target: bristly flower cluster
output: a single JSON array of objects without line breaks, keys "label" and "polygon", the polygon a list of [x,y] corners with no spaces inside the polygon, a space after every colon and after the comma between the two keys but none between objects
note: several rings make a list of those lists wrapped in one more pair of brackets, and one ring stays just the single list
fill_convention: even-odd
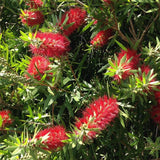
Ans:
[{"label": "bristly flower cluster", "polygon": [[41,0],[30,0],[25,4],[29,6],[30,6],[31,10],[32,8],[36,9],[40,7],[42,7],[43,3],[43,1]]},{"label": "bristly flower cluster", "polygon": [[42,13],[43,12],[37,11],[25,10],[20,16],[21,20],[23,24],[27,24],[29,26],[33,26],[42,24],[44,21],[44,17]]},{"label": "bristly flower cluster", "polygon": [[58,57],[65,55],[68,50],[69,52],[69,49],[70,41],[64,36],[59,33],[55,33],[47,32],[44,33],[38,32],[36,35],[34,40],[32,44],[30,44],[31,51],[35,54],[40,55],[41,55],[49,57]]},{"label": "bristly flower cluster", "polygon": [[102,47],[106,44],[107,44],[109,37],[111,37],[112,33],[112,29],[106,29],[108,30],[103,30],[97,33],[95,37],[92,39],[90,43],[93,45],[91,46],[98,47]]},{"label": "bristly flower cluster", "polygon": [[76,120],[75,125],[78,130],[75,131],[77,135],[82,135],[83,140],[86,141],[86,140],[95,138],[98,133],[100,133],[100,131],[105,129],[110,122],[114,120],[114,118],[118,115],[119,111],[119,109],[117,104],[117,100],[112,98],[108,98],[107,96],[103,96],[91,103],[83,112],[83,117]]},{"label": "bristly flower cluster", "polygon": [[109,61],[109,64],[112,66],[108,68],[109,73],[110,74],[106,73],[107,74],[114,77],[115,80],[120,81],[121,79],[125,80],[127,78],[131,75],[133,74],[132,71],[133,70],[137,69],[138,67],[139,60],[139,56],[135,50],[127,49],[127,51],[123,50],[118,54],[118,57],[115,56],[115,61],[113,62]]},{"label": "bristly flower cluster", "polygon": [[[41,56],[36,56],[32,58],[28,67],[27,72],[35,78],[35,79],[40,80],[41,80],[42,76],[46,73],[44,72],[50,69],[50,66],[49,68],[50,63],[47,59]],[[27,74],[26,76],[28,78],[29,78]]]},{"label": "bristly flower cluster", "polygon": [[64,128],[61,126],[54,126],[56,127],[49,128],[42,130],[37,134],[35,138],[39,140],[41,138],[47,135],[49,137],[43,142],[41,142],[47,146],[48,147],[44,148],[43,149],[51,151],[54,151],[64,146],[65,143],[61,142],[64,140],[68,139],[67,135],[66,134],[65,128]]},{"label": "bristly flower cluster", "polygon": [[155,87],[157,88],[157,87],[154,82],[157,82],[155,76],[156,76],[153,71],[154,70],[151,70],[150,66],[146,65],[142,65],[140,69],[140,74],[139,72],[137,78],[140,79],[136,82],[140,84],[141,82],[141,87],[143,91],[144,92],[148,92],[153,91],[154,86]]},{"label": "bristly flower cluster", "polygon": [[[61,22],[60,21],[59,25],[65,35],[69,36],[70,35],[84,23],[85,21],[86,15],[87,17],[86,11],[78,7],[74,8],[71,8],[67,11],[66,11],[62,17]],[[65,20],[67,19],[67,21]],[[66,24],[65,22],[66,21]]]},{"label": "bristly flower cluster", "polygon": [[1,124],[0,128],[3,128],[8,125],[12,124],[12,119],[10,117],[11,112],[8,110],[4,110],[0,111],[0,116],[2,119],[2,126]]}]

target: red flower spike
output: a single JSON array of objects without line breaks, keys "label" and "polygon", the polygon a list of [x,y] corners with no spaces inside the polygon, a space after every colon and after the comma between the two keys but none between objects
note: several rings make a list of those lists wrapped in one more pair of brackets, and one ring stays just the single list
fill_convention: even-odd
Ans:
[{"label": "red flower spike", "polygon": [[160,124],[160,105],[159,104],[156,106],[152,107],[151,113],[151,117],[155,123]]},{"label": "red flower spike", "polygon": [[96,25],[98,22],[98,20],[96,19],[94,19],[94,23],[92,24]]},{"label": "red flower spike", "polygon": [[40,7],[42,7],[43,3],[43,1],[39,0],[28,0],[30,1],[25,4],[31,7],[30,8],[36,9]]},{"label": "red flower spike", "polygon": [[[85,21],[85,19],[87,15],[86,11],[78,7],[74,8],[72,8],[68,11],[66,11],[62,17],[61,22],[60,21],[59,25],[62,29],[63,33],[67,36],[71,35],[74,31],[80,27]],[[63,24],[66,19],[67,18],[68,18],[67,22],[64,24]],[[70,24],[72,25],[68,27],[67,25],[68,25]]]},{"label": "red flower spike", "polygon": [[109,37],[111,37],[112,33],[112,29],[108,29],[106,30],[105,30],[98,32],[96,36],[92,39],[90,43],[95,47],[103,47],[108,41]]},{"label": "red flower spike", "polygon": [[116,99],[108,98],[107,96],[103,96],[91,103],[88,108],[85,109],[82,114],[83,114],[83,117],[78,119],[75,124],[75,125],[78,130],[79,131],[74,131],[77,133],[75,134],[80,134],[84,132],[83,139],[84,141],[88,139],[92,139],[96,137],[96,136],[100,131],[105,129],[110,122],[114,120],[114,118],[118,115],[119,111],[119,110]]},{"label": "red flower spike", "polygon": [[38,139],[42,138],[43,136],[48,135],[47,141],[46,139],[44,142],[41,142],[48,147],[47,148],[43,148],[43,149],[51,151],[55,151],[55,150],[64,146],[64,142],[63,144],[62,140],[65,140],[69,138],[67,137],[65,129],[61,126],[54,126],[56,127],[49,128],[42,130],[37,134],[35,138]]},{"label": "red flower spike", "polygon": [[[35,78],[35,79],[39,80],[41,79],[41,75],[42,76],[46,73],[44,72],[50,69],[49,67],[50,63],[46,58],[45,58],[41,56],[36,56],[32,58],[28,67],[27,72]],[[29,78],[27,74],[26,76],[28,78]],[[52,74],[51,72],[50,74]]]},{"label": "red flower spike", "polygon": [[142,65],[141,68],[141,72],[146,74],[147,75],[151,70],[150,66],[146,65]]},{"label": "red flower spike", "polygon": [[[134,70],[137,69],[137,66],[139,62],[139,54],[138,56],[135,50],[133,50],[127,49],[127,51],[123,50],[119,53],[117,58],[118,60],[118,67],[116,72],[114,76],[114,79],[120,81],[120,79],[124,79],[123,80],[127,78],[134,73],[130,72],[130,70]],[[122,64],[120,63],[122,59],[125,55],[126,57],[125,62]]]},{"label": "red flower spike", "polygon": [[[139,78],[142,82],[143,76],[144,72],[145,73],[145,77],[147,77],[147,76],[151,70],[151,68],[147,65],[142,65],[141,68],[141,75],[139,75]],[[145,92],[151,91],[151,90],[154,86],[151,84],[149,83],[156,81],[156,78],[154,78],[149,81],[145,83],[148,83],[144,85],[147,85],[148,89],[148,90],[146,90],[144,89]],[[153,72],[150,76],[150,77],[154,75],[154,74]]]},{"label": "red flower spike", "polygon": [[50,33],[48,32],[44,33],[38,32],[35,37],[34,44],[32,44],[30,45],[31,51],[35,54],[51,57],[58,57],[65,55],[66,52],[70,50],[69,49],[70,41],[64,36],[58,33]]},{"label": "red flower spike", "polygon": [[42,13],[43,12],[37,11],[35,11],[25,10],[23,14],[20,15],[21,20],[23,24],[27,24],[29,26],[33,26],[42,24],[44,21],[44,17]]},{"label": "red flower spike", "polygon": [[11,112],[8,110],[2,110],[1,112],[0,110],[0,115],[2,119],[2,126],[0,127],[4,128],[7,124],[8,125],[12,124],[12,119],[10,117]]}]

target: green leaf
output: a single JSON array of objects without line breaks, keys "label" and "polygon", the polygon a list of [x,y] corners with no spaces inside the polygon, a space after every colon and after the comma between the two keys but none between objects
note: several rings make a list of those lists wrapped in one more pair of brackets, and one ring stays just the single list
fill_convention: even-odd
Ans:
[{"label": "green leaf", "polygon": [[41,80],[39,81],[43,82],[46,78],[47,74],[44,74],[41,78]]},{"label": "green leaf", "polygon": [[67,14],[65,19],[62,24],[62,26],[66,25],[66,24],[68,20],[69,19],[68,14]]},{"label": "green leaf", "polygon": [[158,11],[158,8],[154,8],[150,9],[147,11],[146,12],[146,13],[150,13]]},{"label": "green leaf", "polygon": [[2,127],[3,121],[1,114],[0,117],[0,129]]},{"label": "green leaf", "polygon": [[120,111],[120,115],[121,115],[128,119],[129,117],[129,115],[121,110]]},{"label": "green leaf", "polygon": [[30,42],[31,40],[29,36],[25,33],[21,31],[20,30],[21,36],[20,37],[23,41]]},{"label": "green leaf", "polygon": [[113,72],[108,72],[104,73],[105,76],[109,76],[112,77],[116,74]]},{"label": "green leaf", "polygon": [[54,99],[52,98],[51,97],[48,103],[49,106],[53,104],[54,103]]},{"label": "green leaf", "polygon": [[4,149],[5,150],[6,150],[10,152],[12,152],[16,149],[17,149],[18,146],[9,146]]},{"label": "green leaf", "polygon": [[85,26],[82,30],[81,33],[85,32],[94,22],[96,20],[93,20]]},{"label": "green leaf", "polygon": [[31,107],[28,105],[28,110],[30,115],[28,116],[32,118],[34,117],[33,114]]},{"label": "green leaf", "polygon": [[123,44],[116,40],[115,41],[121,49],[125,50],[126,52],[127,50],[127,49]]},{"label": "green leaf", "polygon": [[50,87],[47,88],[47,89],[50,94],[54,96],[54,94]]},{"label": "green leaf", "polygon": [[120,122],[123,128],[125,128],[125,124],[123,119],[124,118],[120,117]]},{"label": "green leaf", "polygon": [[98,70],[98,74],[99,73],[107,69],[108,64],[107,64],[103,66]]},{"label": "green leaf", "polygon": [[71,79],[68,77],[66,77],[63,81],[63,85],[66,85]]},{"label": "green leaf", "polygon": [[146,3],[155,3],[155,0],[130,0],[133,2]]},{"label": "green leaf", "polygon": [[2,33],[0,33],[0,42],[2,38]]},{"label": "green leaf", "polygon": [[127,19],[127,22],[129,22],[131,18],[134,13],[135,6],[134,5],[131,9],[131,10]]},{"label": "green leaf", "polygon": [[125,63],[126,59],[126,53],[121,59],[119,64],[120,66]]},{"label": "green leaf", "polygon": [[73,109],[72,108],[71,104],[67,102],[66,105],[67,108],[70,116],[73,117],[74,117]]},{"label": "green leaf", "polygon": [[110,58],[109,57],[108,62],[112,68],[116,69],[116,67],[114,63],[112,62]]},{"label": "green leaf", "polygon": [[22,151],[22,148],[18,148],[20,147],[16,148],[12,153],[11,152],[12,156],[20,155]]}]

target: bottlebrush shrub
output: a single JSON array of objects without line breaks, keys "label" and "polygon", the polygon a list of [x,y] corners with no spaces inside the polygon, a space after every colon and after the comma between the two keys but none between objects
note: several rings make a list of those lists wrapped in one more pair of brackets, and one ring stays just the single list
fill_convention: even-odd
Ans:
[{"label": "bottlebrush shrub", "polygon": [[0,128],[3,128],[7,126],[8,125],[12,124],[12,120],[10,116],[11,113],[10,110],[3,110],[1,111],[0,112],[0,116],[2,119],[2,125],[1,123]]},{"label": "bottlebrush shrub", "polygon": [[27,24],[29,26],[33,26],[42,24],[44,21],[44,16],[41,11],[34,11],[28,10],[24,10],[22,14],[20,15],[21,21],[23,24]]},{"label": "bottlebrush shrub", "polygon": [[38,32],[35,37],[35,38],[30,45],[31,50],[34,54],[41,55],[49,57],[56,57],[60,58],[60,57],[65,55],[68,50],[69,52],[70,42],[66,37],[59,33],[53,33],[49,32],[41,33],[43,32]]},{"label": "bottlebrush shrub", "polygon": [[42,7],[43,3],[43,1],[39,0],[28,0],[26,3],[26,5],[30,6],[31,10],[32,8],[36,9],[40,7]]},{"label": "bottlebrush shrub", "polygon": [[75,125],[78,130],[75,131],[77,135],[81,135],[84,141],[95,138],[97,134],[99,134],[101,130],[102,130],[106,129],[107,125],[109,125],[110,122],[114,120],[114,118],[118,115],[119,111],[118,105],[117,104],[117,100],[112,98],[108,98],[105,94],[105,96],[101,97],[90,104],[83,112],[83,117],[76,120]]},{"label": "bottlebrush shrub", "polygon": [[61,126],[53,126],[55,127],[45,129],[40,131],[36,136],[35,138],[39,140],[41,138],[47,135],[49,137],[42,143],[44,144],[48,147],[47,148],[43,148],[43,149],[51,151],[54,151],[58,149],[63,147],[65,143],[61,142],[64,140],[68,139],[67,135],[66,134],[65,128]]},{"label": "bottlebrush shrub", "polygon": [[108,61],[111,67],[108,68],[108,71],[110,71],[104,74],[114,77],[114,80],[117,80],[119,83],[122,78],[123,80],[127,78],[131,75],[133,74],[132,70],[136,70],[138,67],[139,60],[139,56],[135,50],[127,49],[127,51],[124,50],[120,50],[122,51],[118,54],[118,58],[117,56],[115,56],[115,60],[113,63],[109,58],[109,61]]},{"label": "bottlebrush shrub", "polygon": [[66,11],[62,17],[61,21],[60,21],[59,25],[65,35],[69,36],[77,29],[82,25],[84,24],[86,16],[87,16],[87,14],[85,10],[78,7],[74,7],[76,8],[71,8],[67,11]]},{"label": "bottlebrush shrub", "polygon": [[[7,108],[13,113],[15,118],[14,125],[9,128],[2,128],[0,140],[0,159],[40,159],[87,160],[85,159],[132,160],[137,159],[144,160],[159,159],[160,137],[157,125],[152,123],[149,116],[148,109],[155,105],[158,109],[159,102],[158,93],[152,94],[159,84],[156,81],[160,80],[160,41],[157,35],[159,35],[160,9],[158,0],[152,1],[134,0],[112,0],[110,5],[102,0],[65,0],[43,0],[45,7],[37,4],[42,1],[27,1],[34,3],[26,7],[23,2],[27,0],[0,0],[0,13],[1,17],[0,30],[0,107]],[[37,127],[48,126],[54,122],[55,123],[63,123],[71,133],[67,134],[70,139],[63,141],[66,144],[62,150],[57,152],[47,151],[42,149],[44,146],[41,140],[33,141],[28,143],[29,137],[33,134]],[[45,20],[43,25],[39,25],[32,27],[27,27],[27,24],[23,25],[19,25],[18,13],[23,7],[28,8],[32,11],[42,10],[45,15]],[[106,30],[108,27],[113,29],[115,34],[113,39],[105,44],[102,49],[94,49],[90,43],[92,32],[97,33],[101,30]],[[95,99],[95,105],[89,105],[84,112],[80,112],[93,96],[103,95],[106,93],[114,97],[120,107],[118,117],[113,125],[109,125],[117,114],[117,109],[111,110],[114,105],[116,109],[116,104],[111,105],[108,97],[105,103],[103,96],[100,104]],[[29,68],[28,62],[29,56],[41,56],[48,60],[46,67],[41,60],[36,65],[32,64],[31,75],[27,74],[28,78],[34,77],[42,80],[38,84],[29,79],[25,81],[20,80],[20,75]],[[140,67],[144,63],[151,66],[156,70],[147,72]],[[63,42],[61,38],[56,38],[60,34],[63,38],[65,34],[70,36],[71,44],[68,39]],[[51,33],[60,27],[63,29],[61,33]],[[145,139],[150,139],[157,142],[149,144]],[[73,28],[73,26],[82,19],[82,23]],[[125,45],[128,49],[119,51],[119,47],[124,48]],[[84,12],[75,12],[75,8],[78,8]],[[94,21],[92,17],[99,21],[93,26]],[[83,116],[74,122],[74,116],[79,117]],[[90,141],[95,142],[90,145],[84,144]],[[105,78],[103,75],[104,70],[107,71]],[[50,59],[52,61],[51,65],[47,66]],[[82,31],[76,32],[81,27],[83,27]],[[49,79],[44,80],[45,76],[53,79]],[[75,130],[71,130],[74,123]],[[80,18],[83,13],[85,18]],[[63,15],[65,20],[61,22]],[[129,48],[135,48],[137,52],[131,49]],[[36,147],[42,143],[42,147]],[[156,151],[155,155],[149,155]],[[62,57],[68,53],[67,57]],[[46,154],[46,157],[40,157]],[[83,6],[84,10],[79,7]],[[26,46],[31,43],[30,47]],[[42,73],[37,71],[42,70]],[[1,60],[2,57],[5,61]]]},{"label": "bottlebrush shrub", "polygon": [[[27,72],[36,79],[39,80],[41,80],[42,76],[46,73],[44,72],[47,71],[50,69],[49,64],[50,66],[50,62],[45,58],[41,56],[36,56],[32,58],[28,67]],[[29,78],[27,74],[26,76],[28,78]],[[52,74],[51,72],[50,74]]]},{"label": "bottlebrush shrub", "polygon": [[103,30],[97,33],[95,37],[92,39],[90,43],[93,45],[91,46],[98,47],[102,47],[106,44],[107,44],[109,37],[111,37],[112,33],[112,29],[106,29],[108,30]]}]

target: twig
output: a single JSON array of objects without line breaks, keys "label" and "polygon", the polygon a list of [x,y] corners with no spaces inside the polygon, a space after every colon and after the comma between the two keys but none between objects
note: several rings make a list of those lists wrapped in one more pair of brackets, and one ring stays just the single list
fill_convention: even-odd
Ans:
[{"label": "twig", "polygon": [[76,82],[78,87],[79,87],[81,95],[83,96],[83,93],[81,92],[81,88],[77,80],[76,76],[72,67],[68,58],[68,56],[66,56],[67,58],[68,63],[74,78]]},{"label": "twig", "polygon": [[52,105],[52,123],[54,127],[54,102]]},{"label": "twig", "polygon": [[51,123],[44,123],[32,122],[27,122],[27,123],[36,125],[35,124],[37,125],[46,126],[48,127],[49,126],[53,126],[53,124]]},{"label": "twig", "polygon": [[[132,19],[130,19],[130,24],[131,28],[129,28],[130,31],[135,41],[137,41],[137,37],[133,24]],[[128,15],[129,17],[129,12]]]},{"label": "twig", "polygon": [[122,39],[128,43],[129,43],[128,39],[127,38],[121,31],[118,26],[117,18],[116,17],[113,6],[111,6],[113,13],[114,18],[115,26],[111,27],[115,30],[118,31],[118,32]]},{"label": "twig", "polygon": [[156,21],[160,14],[160,10],[159,8],[157,15],[156,16],[150,24],[146,26],[146,27],[141,35],[141,37],[139,39],[139,45],[140,45],[146,33],[155,21]]},{"label": "twig", "polygon": [[78,0],[75,0],[77,3],[81,5],[86,7],[86,5],[82,2]]},{"label": "twig", "polygon": [[21,135],[22,131],[11,130],[0,128],[0,131],[3,131],[8,132],[6,131],[13,132],[20,133]]}]

